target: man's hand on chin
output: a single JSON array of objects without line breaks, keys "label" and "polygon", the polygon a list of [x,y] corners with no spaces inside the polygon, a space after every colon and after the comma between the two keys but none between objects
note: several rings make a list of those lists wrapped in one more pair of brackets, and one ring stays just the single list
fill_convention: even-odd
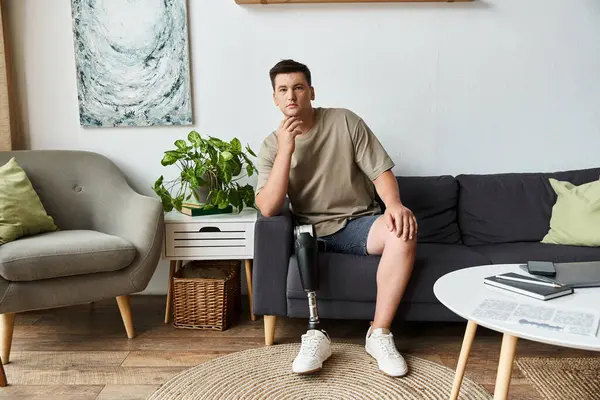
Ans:
[{"label": "man's hand on chin", "polygon": [[406,207],[401,203],[397,202],[387,206],[384,215],[384,219],[386,226],[391,232],[395,232],[397,237],[402,237],[403,240],[412,240],[417,235],[417,222],[415,217],[411,210]]}]

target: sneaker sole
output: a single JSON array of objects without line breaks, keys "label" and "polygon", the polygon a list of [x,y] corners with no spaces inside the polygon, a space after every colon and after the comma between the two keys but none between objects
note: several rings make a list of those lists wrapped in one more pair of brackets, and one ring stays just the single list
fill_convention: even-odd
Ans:
[{"label": "sneaker sole", "polygon": [[316,372],[321,370],[322,368],[322,366],[315,369],[307,371],[299,372],[294,371],[292,372],[298,375],[308,375]]},{"label": "sneaker sole", "polygon": [[[388,377],[401,377],[405,376],[408,372],[408,369],[407,369],[402,373],[398,375],[393,375],[389,374],[383,370],[378,367],[378,370]],[[365,349],[368,354],[377,362],[377,360],[376,358],[366,346],[365,345]]]},{"label": "sneaker sole", "polygon": [[316,372],[322,369],[323,365],[323,363],[329,359],[331,357],[332,353],[331,350],[325,359],[321,364],[321,366],[312,370],[307,371],[297,372],[292,370],[292,372],[298,375],[308,375]]},{"label": "sneaker sole", "polygon": [[379,370],[380,372],[389,377],[395,378],[397,377],[401,377],[405,376],[408,372],[408,370],[407,370],[401,374],[397,375],[393,375],[389,374],[384,371],[380,369]]}]

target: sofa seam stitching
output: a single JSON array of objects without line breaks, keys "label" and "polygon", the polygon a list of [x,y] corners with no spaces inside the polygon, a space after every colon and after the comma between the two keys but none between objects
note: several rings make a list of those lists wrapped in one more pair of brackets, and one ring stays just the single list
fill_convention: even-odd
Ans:
[{"label": "sofa seam stitching", "polygon": [[[94,253],[115,252],[113,251],[124,250],[122,249],[109,249],[107,250],[91,251],[85,252],[71,253],[67,253],[49,254],[36,256],[24,257],[10,260],[1,262],[1,264],[7,264],[14,263],[14,262],[28,259],[33,258],[54,257],[58,256],[75,255],[85,255]],[[134,250],[135,252],[135,248],[133,249],[124,249],[128,251],[130,250]]]}]

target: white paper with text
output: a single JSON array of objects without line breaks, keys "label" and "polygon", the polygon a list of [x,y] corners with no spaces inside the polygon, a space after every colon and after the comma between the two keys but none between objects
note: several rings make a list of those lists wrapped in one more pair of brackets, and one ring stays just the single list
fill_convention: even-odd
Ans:
[{"label": "white paper with text", "polygon": [[485,299],[474,309],[473,316],[478,318],[494,320],[530,326],[551,331],[568,333],[596,337],[600,319],[600,315],[597,311],[585,309],[570,309],[544,304],[536,305],[505,300],[489,299]]}]

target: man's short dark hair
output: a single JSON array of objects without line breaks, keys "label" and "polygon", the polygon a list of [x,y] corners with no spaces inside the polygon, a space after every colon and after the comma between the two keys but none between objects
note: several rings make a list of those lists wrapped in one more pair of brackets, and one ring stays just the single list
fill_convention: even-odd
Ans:
[{"label": "man's short dark hair", "polygon": [[303,73],[307,82],[309,86],[312,86],[311,81],[311,74],[309,68],[305,65],[301,63],[295,61],[291,59],[287,59],[279,62],[269,71],[269,73],[273,89],[275,89],[275,77],[279,74],[283,74],[299,72]]}]

